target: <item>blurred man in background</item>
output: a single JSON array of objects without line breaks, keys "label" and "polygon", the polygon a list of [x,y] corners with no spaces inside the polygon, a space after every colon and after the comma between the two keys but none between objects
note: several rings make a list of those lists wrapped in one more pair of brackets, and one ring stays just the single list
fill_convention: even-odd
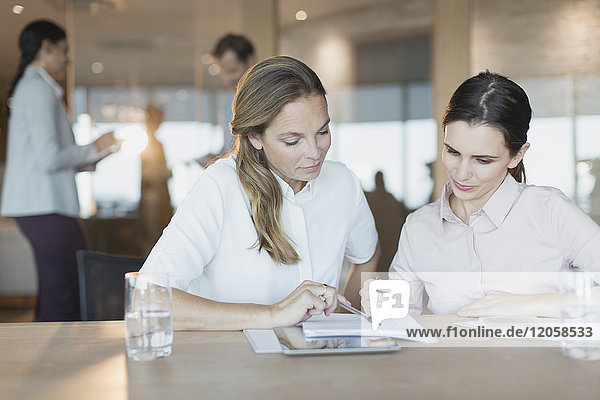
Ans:
[{"label": "blurred man in background", "polygon": [[211,54],[217,62],[220,68],[220,77],[224,83],[231,91],[219,116],[219,123],[223,128],[223,146],[217,154],[210,153],[202,157],[199,161],[201,165],[206,166],[217,157],[227,154],[233,149],[234,143],[234,139],[229,130],[229,123],[233,116],[231,107],[232,105],[236,87],[238,82],[247,69],[256,63],[253,44],[246,37],[234,34],[227,34],[220,39],[216,44]]}]

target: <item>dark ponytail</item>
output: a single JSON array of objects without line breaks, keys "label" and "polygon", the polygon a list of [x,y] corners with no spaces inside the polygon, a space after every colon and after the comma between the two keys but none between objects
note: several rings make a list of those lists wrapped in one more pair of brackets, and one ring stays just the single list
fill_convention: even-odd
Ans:
[{"label": "dark ponytail", "polygon": [[[503,76],[486,71],[468,79],[457,88],[449,102],[442,120],[443,128],[454,121],[464,121],[471,125],[483,125],[493,127],[502,132],[511,157],[515,156],[526,142],[532,113],[528,98],[524,90],[514,82]],[[509,169],[509,173],[519,182],[525,182],[526,176],[522,159],[516,167]]]},{"label": "dark ponytail", "polygon": [[[22,77],[26,68],[36,57],[41,47],[43,40],[48,40],[54,44],[61,40],[66,39],[65,31],[60,27],[52,22],[45,20],[37,20],[27,25],[20,34],[18,43],[21,54],[18,68],[9,88],[7,99],[8,102],[13,95],[16,85]],[[10,111],[10,103],[9,105],[9,113]]]},{"label": "dark ponytail", "polygon": [[517,166],[513,168],[509,168],[508,172],[514,177],[517,182],[520,182],[525,183],[526,181],[526,177],[524,165],[523,160],[521,160],[517,165]]}]

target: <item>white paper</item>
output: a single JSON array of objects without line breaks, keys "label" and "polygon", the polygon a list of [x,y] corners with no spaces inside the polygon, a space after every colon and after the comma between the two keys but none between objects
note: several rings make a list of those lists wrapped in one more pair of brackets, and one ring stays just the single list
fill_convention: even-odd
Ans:
[{"label": "white paper", "polygon": [[281,353],[282,349],[279,341],[277,337],[272,329],[252,329],[248,330],[243,331],[248,341],[255,353],[261,354],[262,353]]},{"label": "white paper", "polygon": [[437,339],[429,337],[413,337],[409,338],[406,329],[422,329],[423,327],[419,324],[409,315],[401,319],[389,319],[382,322],[377,331],[371,330],[371,324],[365,318],[352,314],[332,314],[328,317],[314,317],[302,324],[304,336],[312,338],[317,337],[353,336],[374,337],[391,337],[405,339],[425,343],[436,343]]}]

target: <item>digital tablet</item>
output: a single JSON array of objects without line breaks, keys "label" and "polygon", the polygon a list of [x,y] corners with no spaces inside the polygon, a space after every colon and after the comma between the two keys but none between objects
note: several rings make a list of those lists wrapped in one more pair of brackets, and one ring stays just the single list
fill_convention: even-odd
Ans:
[{"label": "digital tablet", "polygon": [[301,327],[295,326],[291,327],[278,327],[273,329],[279,341],[282,348],[282,352],[287,355],[316,355],[339,354],[374,353],[381,353],[397,351],[401,349],[397,339],[391,338],[340,337],[314,338],[305,338]]}]

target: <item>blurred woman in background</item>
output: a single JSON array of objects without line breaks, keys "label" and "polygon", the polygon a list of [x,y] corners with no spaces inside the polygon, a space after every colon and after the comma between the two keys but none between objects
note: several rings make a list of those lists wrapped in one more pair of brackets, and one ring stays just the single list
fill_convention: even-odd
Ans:
[{"label": "blurred woman in background", "polygon": [[91,144],[83,146],[77,145],[62,101],[63,89],[51,76],[64,76],[68,62],[68,46],[64,30],[50,21],[40,20],[28,24],[19,36],[20,62],[8,94],[9,111],[7,157],[0,212],[3,216],[14,217],[21,231],[32,246],[38,274],[38,302],[35,315],[38,321],[78,320],[80,316],[76,250],[87,248],[84,232],[79,219],[79,204],[75,181],[75,172],[93,170],[97,162],[118,148],[119,144],[112,133],[107,133]]}]

